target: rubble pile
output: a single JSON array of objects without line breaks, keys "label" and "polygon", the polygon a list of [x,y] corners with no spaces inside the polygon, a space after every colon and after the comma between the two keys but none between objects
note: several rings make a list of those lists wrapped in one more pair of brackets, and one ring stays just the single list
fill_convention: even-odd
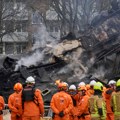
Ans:
[{"label": "rubble pile", "polygon": [[[102,76],[102,79],[115,79],[119,78],[120,71],[119,67],[120,61],[119,57],[120,51],[120,9],[116,9],[116,10],[105,11],[105,13],[103,12],[92,21],[91,25],[88,30],[87,33],[82,36],[81,37],[81,42],[86,51],[85,50],[86,54],[84,55],[88,56],[88,61],[92,59],[95,62],[92,62],[92,64],[88,69],[87,75],[88,74],[93,74],[98,71],[98,74],[100,74],[100,68],[103,72],[104,70],[104,76]],[[87,66],[87,64],[84,65]],[[83,56],[82,57],[83,59]]]}]

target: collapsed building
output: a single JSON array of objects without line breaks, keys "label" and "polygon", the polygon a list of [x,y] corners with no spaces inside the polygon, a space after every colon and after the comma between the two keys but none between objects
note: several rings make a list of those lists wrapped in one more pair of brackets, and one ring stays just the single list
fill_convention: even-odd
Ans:
[{"label": "collapsed building", "polygon": [[[52,95],[56,91],[55,80],[60,79],[69,83],[70,84],[76,84],[83,80],[87,82],[91,81],[89,80],[95,78],[106,81],[104,80],[107,79],[107,80],[114,79],[118,79],[120,76],[120,68],[119,70],[120,62],[120,9],[118,9],[109,13],[108,11],[105,15],[102,13],[94,19],[88,29],[88,30],[83,33],[77,38],[73,35],[69,35],[65,37],[55,46],[53,46],[49,48],[49,45],[46,46],[45,50],[37,49],[38,52],[44,51],[44,57],[42,60],[38,61],[36,65],[30,65],[29,67],[24,64],[24,58],[20,65],[16,70],[16,65],[18,64],[19,60],[8,57],[5,58],[3,64],[3,68],[0,69],[0,80],[1,78],[0,85],[0,93],[4,96],[6,103],[8,98],[8,97],[13,91],[13,87],[16,82],[21,82],[24,86],[25,82],[25,81],[28,76],[32,76],[35,78],[36,82],[36,88],[40,88],[42,91],[43,98],[46,105],[49,105],[50,100]],[[33,52],[29,54],[30,56]]]}]

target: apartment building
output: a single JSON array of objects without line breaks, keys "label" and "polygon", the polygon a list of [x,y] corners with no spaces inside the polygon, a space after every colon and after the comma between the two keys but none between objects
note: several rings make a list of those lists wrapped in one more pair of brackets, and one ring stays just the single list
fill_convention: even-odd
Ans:
[{"label": "apartment building", "polygon": [[[49,33],[51,36],[55,37],[59,36],[59,24],[57,23],[60,23],[57,18],[57,14],[55,13],[53,9],[50,8],[50,0],[37,0],[33,1],[29,0],[27,2],[24,0],[3,0],[2,11],[4,11],[2,16],[4,19],[2,20],[2,24],[3,28],[2,31],[6,33],[5,34],[2,38],[0,44],[0,54],[4,54],[2,55],[9,54],[20,54],[27,51],[32,45],[34,42],[34,32],[36,31],[33,31],[35,27],[40,26],[41,22],[42,22],[45,20],[46,24],[46,29]],[[37,11],[40,11],[39,12],[37,17],[36,14]],[[32,2],[35,3],[31,5]],[[40,15],[42,15],[42,17],[38,16]],[[44,20],[43,19],[44,17]]]},{"label": "apartment building", "polygon": [[24,51],[25,51],[28,40],[28,34],[27,30],[28,20],[28,12],[26,8],[26,6],[23,0],[2,0],[1,5],[0,4],[1,9],[0,9],[2,14],[0,14],[2,23],[1,24],[2,28],[1,26],[1,33],[5,34],[1,37],[0,48],[0,54],[18,54],[23,52]]}]

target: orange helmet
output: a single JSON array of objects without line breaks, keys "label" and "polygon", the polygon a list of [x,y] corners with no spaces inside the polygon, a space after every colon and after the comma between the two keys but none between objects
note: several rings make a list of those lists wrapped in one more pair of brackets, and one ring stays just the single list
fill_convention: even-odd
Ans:
[{"label": "orange helmet", "polygon": [[87,90],[85,86],[81,85],[83,86],[78,87],[78,91],[85,90],[86,91]]},{"label": "orange helmet", "polygon": [[16,83],[14,86],[14,90],[17,91],[21,91],[23,88],[21,83]]},{"label": "orange helmet", "polygon": [[62,90],[66,90],[67,89],[67,85],[63,82],[62,82],[58,84],[58,89]]},{"label": "orange helmet", "polygon": [[59,79],[55,81],[55,85],[58,85],[59,84],[61,80]]}]

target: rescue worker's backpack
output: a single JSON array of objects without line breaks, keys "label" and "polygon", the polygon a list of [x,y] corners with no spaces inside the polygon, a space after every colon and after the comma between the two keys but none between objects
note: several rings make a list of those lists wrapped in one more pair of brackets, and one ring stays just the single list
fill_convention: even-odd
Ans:
[{"label": "rescue worker's backpack", "polygon": [[33,101],[38,107],[39,105],[38,98],[35,94],[35,91],[38,89],[35,89],[34,85],[33,87],[29,86],[28,88],[27,86],[23,88],[25,89],[22,90],[22,107],[24,110],[24,102],[29,101]]},{"label": "rescue worker's backpack", "polygon": [[27,86],[23,89],[22,94],[22,100],[23,102],[30,101],[34,101],[34,96],[35,88],[30,86],[31,87],[27,87]]}]

